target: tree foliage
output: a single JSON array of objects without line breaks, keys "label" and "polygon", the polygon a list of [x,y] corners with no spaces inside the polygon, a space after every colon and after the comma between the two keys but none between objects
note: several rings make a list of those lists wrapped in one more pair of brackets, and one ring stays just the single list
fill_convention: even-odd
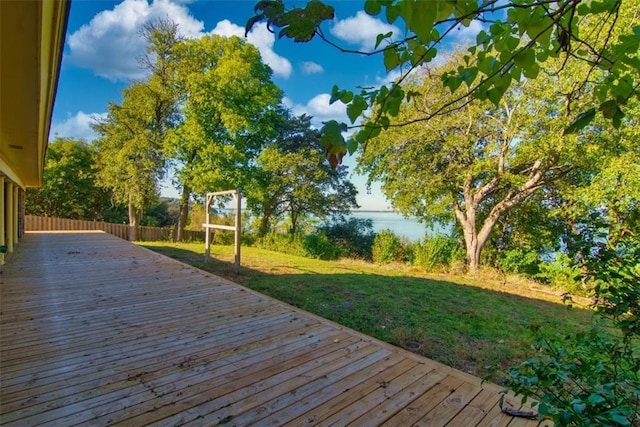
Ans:
[{"label": "tree foliage", "polygon": [[356,198],[357,191],[347,177],[348,171],[343,165],[333,170],[324,160],[319,131],[312,129],[309,116],[292,117],[289,111],[281,111],[279,121],[274,123],[277,133],[272,143],[265,147],[256,159],[256,166],[251,173],[253,180],[246,190],[248,208],[260,217],[259,234],[263,236],[270,230],[272,224],[281,221],[283,217],[288,216],[291,234],[296,234],[301,219],[309,215],[323,219],[339,214],[347,214],[351,208],[357,207]]},{"label": "tree foliage", "polygon": [[163,152],[168,130],[175,126],[178,115],[178,100],[171,84],[173,69],[170,60],[171,52],[179,40],[177,26],[168,20],[161,20],[144,26],[143,31],[148,43],[147,52],[141,63],[150,71],[150,76],[144,81],[134,83],[124,90],[121,104],[109,103],[107,118],[92,126],[99,136],[96,143],[99,155],[99,183],[106,188],[111,189],[116,200],[127,205],[129,213],[129,223],[135,240],[135,231],[144,210],[151,202],[157,199],[159,181],[163,178],[166,168],[166,158]]},{"label": "tree foliage", "polygon": [[[333,122],[327,123],[325,144],[330,158],[339,158],[348,150],[353,153],[358,146],[390,126],[391,118],[398,115],[402,103],[411,100],[414,94],[403,87],[403,83],[417,70],[443,55],[448,35],[462,26],[468,27],[474,22],[482,24],[483,28],[467,51],[462,64],[442,76],[442,85],[455,95],[450,101],[413,119],[421,122],[454,111],[472,100],[489,101],[497,107],[509,88],[524,78],[533,79],[547,72],[557,75],[570,74],[570,65],[580,64],[591,70],[574,84],[566,95],[569,120],[564,129],[567,134],[574,133],[588,125],[599,114],[616,126],[620,126],[628,102],[640,94],[640,27],[634,0],[555,1],[541,0],[484,1],[470,0],[457,1],[365,0],[363,6],[364,11],[404,30],[403,36],[390,33],[377,35],[374,52],[357,52],[342,48],[329,38],[321,25],[334,18],[334,9],[317,0],[312,0],[304,7],[286,8],[283,0],[261,0],[255,4],[255,15],[247,23],[247,32],[257,23],[264,20],[279,37],[287,37],[299,42],[305,42],[316,36],[345,52],[367,55],[381,55],[387,72],[397,71],[401,76],[394,82],[375,88],[362,89],[360,93],[333,87],[332,100],[345,102],[352,125],[370,109],[376,110],[374,117],[366,123],[349,144],[344,143],[340,130],[347,126]],[[574,101],[587,98],[591,104],[576,109],[571,107]]]},{"label": "tree foliage", "polygon": [[226,38],[214,35],[195,40],[188,40],[180,43],[175,49],[173,59],[176,69],[175,83],[180,95],[182,110],[181,124],[172,132],[165,149],[174,164],[174,174],[179,185],[182,189],[180,230],[185,227],[191,192],[202,196],[209,191],[218,191],[243,187],[247,180],[246,171],[262,148],[264,129],[281,97],[281,91],[271,80],[271,71],[262,61],[256,48],[237,37]]},{"label": "tree foliage", "polygon": [[96,154],[95,149],[92,145],[80,140],[58,138],[48,144],[44,173],[43,185],[39,188],[29,188],[26,192],[26,214],[86,220],[115,220],[120,218],[114,217],[118,210],[112,203],[109,192],[96,185]]},{"label": "tree foliage", "polygon": [[453,112],[436,116],[427,122],[414,119],[449,103],[456,97],[440,85],[439,76],[457,68],[463,58],[455,57],[442,67],[426,71],[403,86],[414,94],[413,102],[403,104],[397,116],[390,124],[414,122],[409,125],[390,128],[369,141],[359,160],[359,169],[369,173],[369,181],[380,180],[386,195],[401,212],[421,218],[425,222],[448,222],[455,220],[460,226],[465,240],[469,267],[474,271],[478,268],[482,251],[494,230],[510,211],[530,198],[537,192],[554,190],[570,176],[595,163],[603,151],[589,135],[563,135],[563,127],[566,122],[557,116],[564,105],[563,97],[553,89],[563,84],[560,80],[529,81],[513,86],[502,98],[498,108],[490,102],[463,103]]},{"label": "tree foliage", "polygon": [[124,90],[122,105],[109,104],[107,118],[93,127],[100,136],[94,143],[98,150],[98,184],[111,190],[117,203],[128,205],[129,223],[135,229],[145,208],[158,197],[159,182],[164,175],[165,162],[161,152],[162,146],[161,137],[158,132],[154,108],[156,99],[148,86],[143,83],[136,83]]}]

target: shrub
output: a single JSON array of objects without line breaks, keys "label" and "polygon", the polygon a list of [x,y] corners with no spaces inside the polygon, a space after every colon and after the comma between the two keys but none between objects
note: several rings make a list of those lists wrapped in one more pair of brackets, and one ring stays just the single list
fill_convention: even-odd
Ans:
[{"label": "shrub", "polygon": [[640,379],[638,375],[640,358],[631,346],[613,336],[596,323],[589,329],[567,336],[554,336],[550,338],[539,336],[535,347],[539,354],[510,371],[510,387],[516,393],[520,393],[539,402],[531,405],[538,409],[540,415],[551,418],[557,426],[579,425],[626,426],[637,425],[637,414],[640,395]]},{"label": "shrub", "polygon": [[404,262],[406,259],[407,251],[399,237],[390,230],[386,229],[376,234],[373,241],[372,254],[373,261],[377,263]]},{"label": "shrub", "polygon": [[303,246],[301,237],[281,233],[271,232],[261,238],[258,238],[255,243],[257,247],[278,252],[301,256],[306,256],[306,251]]},{"label": "shrub", "polygon": [[449,267],[459,256],[459,245],[455,238],[443,235],[436,235],[432,237],[426,237],[423,241],[419,241],[412,244],[412,264],[423,268],[429,271]]},{"label": "shrub", "polygon": [[546,337],[541,332],[536,343],[537,355],[511,370],[510,387],[517,394],[522,394],[525,401],[532,398],[537,401],[531,405],[538,408],[540,417],[550,417],[557,426],[640,426],[640,292],[640,244],[634,239],[630,241],[622,241],[610,246],[604,242],[587,262],[588,279],[592,282],[594,294],[594,307],[597,311],[596,320],[590,328],[570,335]]},{"label": "shrub", "polygon": [[539,256],[535,251],[519,248],[504,251],[501,256],[498,262],[502,271],[509,273],[523,274],[529,277],[536,277],[540,272],[540,267],[541,261]]},{"label": "shrub", "polygon": [[305,256],[318,259],[327,260],[334,260],[339,258],[342,252],[341,248],[330,240],[323,231],[318,231],[314,233],[307,235],[302,239],[302,245],[305,251]]},{"label": "shrub", "polygon": [[540,273],[536,276],[544,282],[554,287],[570,293],[579,294],[584,294],[586,290],[581,283],[582,270],[578,267],[572,264],[567,254],[563,253],[557,253],[552,261],[540,264]]},{"label": "shrub", "polygon": [[[213,238],[211,243],[222,245],[232,245],[234,242],[234,231],[215,229],[212,232]],[[235,213],[228,212],[224,214],[212,215],[210,219],[211,223],[230,226],[235,226]]]},{"label": "shrub", "polygon": [[342,256],[357,258],[368,260],[372,260],[372,248],[375,234],[373,230],[373,223],[371,219],[351,218],[347,219],[343,216],[321,225],[318,229],[324,233],[328,239],[341,248]]}]

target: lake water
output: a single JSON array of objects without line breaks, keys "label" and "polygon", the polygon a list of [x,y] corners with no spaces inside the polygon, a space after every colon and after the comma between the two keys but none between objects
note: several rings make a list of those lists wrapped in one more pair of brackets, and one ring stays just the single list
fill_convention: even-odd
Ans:
[{"label": "lake water", "polygon": [[373,228],[376,233],[386,229],[390,230],[400,237],[404,237],[411,241],[415,241],[424,238],[425,234],[433,235],[433,231],[429,229],[423,224],[412,218],[405,218],[401,215],[394,212],[366,211],[352,211],[351,216],[356,218],[365,219],[371,219],[373,222]]}]

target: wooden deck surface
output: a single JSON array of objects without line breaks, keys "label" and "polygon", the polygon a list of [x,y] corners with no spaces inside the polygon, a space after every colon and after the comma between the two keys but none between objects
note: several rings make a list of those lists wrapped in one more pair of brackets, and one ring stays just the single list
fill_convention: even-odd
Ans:
[{"label": "wooden deck surface", "polygon": [[0,424],[4,426],[141,425],[176,426],[247,425],[468,426],[534,426],[538,422],[507,416],[497,406],[500,388],[469,375],[360,334],[247,289],[233,283],[100,232],[29,232],[3,270],[0,281]]}]

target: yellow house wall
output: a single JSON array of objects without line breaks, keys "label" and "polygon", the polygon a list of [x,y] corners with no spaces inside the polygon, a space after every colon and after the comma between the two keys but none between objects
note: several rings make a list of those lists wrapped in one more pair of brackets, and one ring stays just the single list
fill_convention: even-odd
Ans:
[{"label": "yellow house wall", "polygon": [[5,186],[5,228],[6,244],[8,253],[13,252],[14,248],[14,223],[15,225],[14,216],[15,209],[14,206],[14,192],[13,190],[14,184],[10,182],[6,182],[4,188]]},{"label": "yellow house wall", "polygon": [[[5,235],[5,206],[4,177],[0,175],[0,246],[5,246],[6,242]],[[0,252],[0,265],[4,265],[5,261],[5,254]]]}]

